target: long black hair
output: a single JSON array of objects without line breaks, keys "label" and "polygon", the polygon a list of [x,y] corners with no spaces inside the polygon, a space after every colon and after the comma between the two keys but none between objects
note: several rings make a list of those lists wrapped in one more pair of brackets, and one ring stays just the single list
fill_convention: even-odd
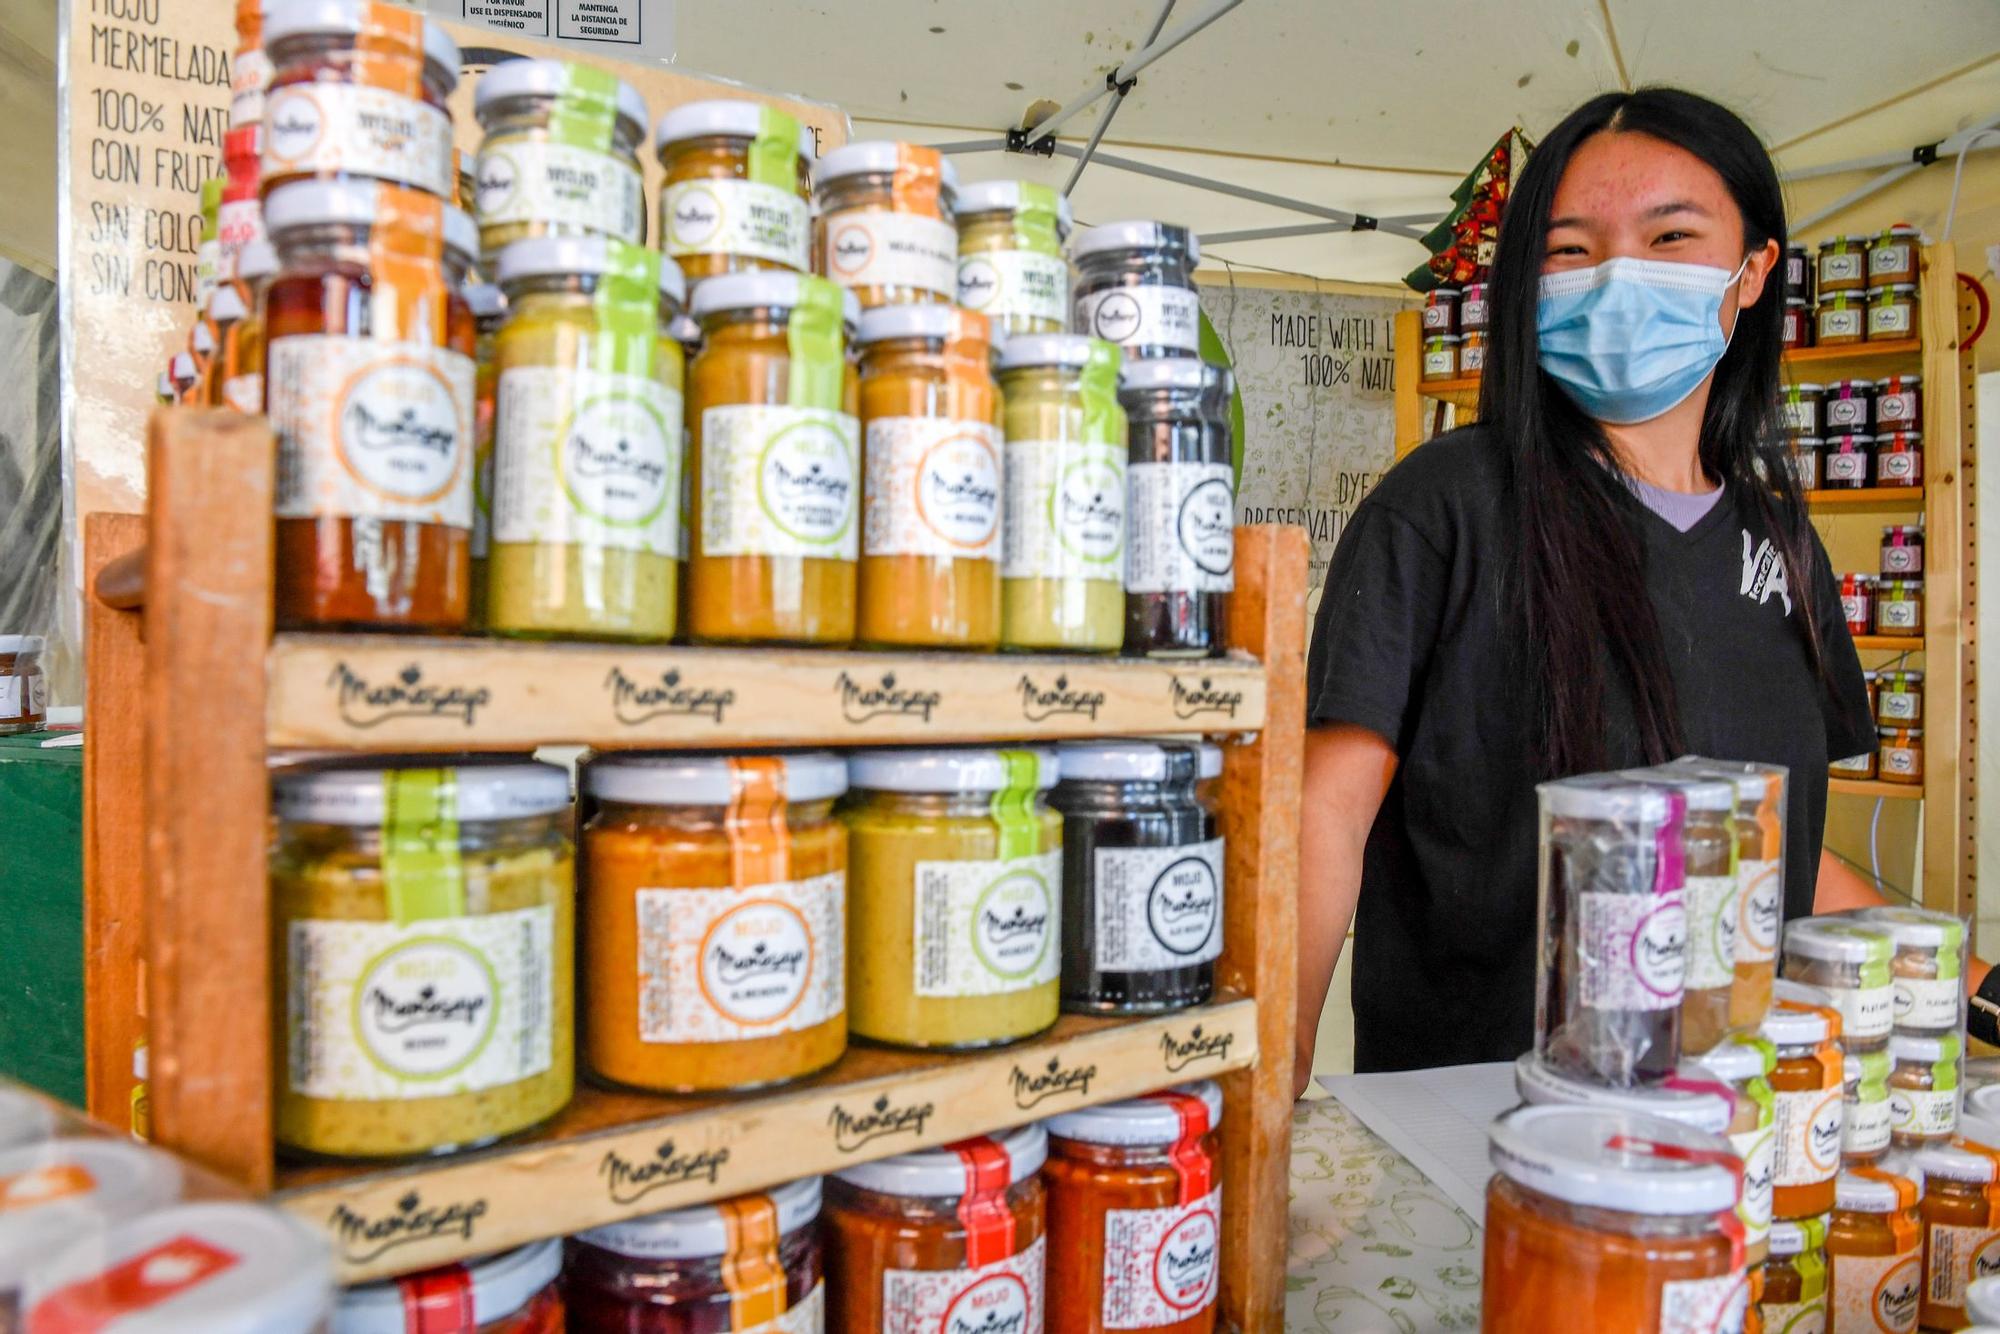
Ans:
[{"label": "long black hair", "polygon": [[[1524,610],[1537,769],[1551,777],[1604,767],[1606,658],[1627,682],[1647,762],[1663,762],[1684,750],[1675,690],[1644,576],[1644,543],[1604,430],[1538,367],[1537,300],[1552,204],[1572,154],[1586,139],[1605,130],[1646,134],[1691,153],[1718,173],[1742,214],[1745,254],[1786,240],[1785,201],[1771,160],[1754,131],[1726,107],[1687,91],[1653,87],[1598,96],[1571,113],[1539,143],[1508,199],[1489,282],[1491,331],[1478,415],[1509,459],[1520,524],[1515,573]],[[1700,460],[1705,472],[1757,506],[1782,560],[1815,673],[1825,682],[1820,629],[1813,620],[1812,539],[1804,501],[1776,427],[1783,312],[1782,274],[1774,273],[1757,304],[1740,310],[1728,349],[1717,368],[1701,429]]]}]

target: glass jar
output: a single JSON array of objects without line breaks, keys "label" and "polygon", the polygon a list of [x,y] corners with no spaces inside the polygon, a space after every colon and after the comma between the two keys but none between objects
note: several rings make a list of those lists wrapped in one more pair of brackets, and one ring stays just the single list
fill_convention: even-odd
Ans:
[{"label": "glass jar", "polygon": [[1867,308],[1864,294],[1858,290],[1822,293],[1815,312],[1815,346],[1834,346],[1859,344],[1866,336]]},{"label": "glass jar", "polygon": [[1885,670],[1877,674],[1878,684],[1874,704],[1874,716],[1879,726],[1891,728],[1921,726],[1923,718],[1923,671]]},{"label": "glass jar", "polygon": [[1923,730],[1919,728],[1897,728],[1893,729],[1879,729],[1878,770],[1882,781],[1911,785],[1922,785],[1924,778]]},{"label": "glass jar", "polygon": [[1490,327],[1490,312],[1487,283],[1468,284],[1463,288],[1459,309],[1459,331],[1463,334],[1485,333]]},{"label": "glass jar", "polygon": [[1897,431],[1876,436],[1876,469],[1878,486],[1915,487],[1923,484],[1923,454],[1920,433],[1915,431]]},{"label": "glass jar", "polygon": [[1948,1143],[1958,1128],[1964,1054],[1962,1039],[1955,1031],[1928,1035],[1898,1031],[1889,1039],[1888,1050],[1892,1065],[1889,1079],[1892,1145],[1900,1149],[1918,1149]]},{"label": "glass jar", "polygon": [[1119,346],[1127,358],[1200,355],[1200,308],[1193,272],[1200,259],[1199,241],[1188,228],[1152,221],[1126,221],[1091,227],[1078,235],[1070,250],[1075,269],[1073,330]]},{"label": "glass jar", "polygon": [[1486,1190],[1482,1334],[1546,1334],[1553,1330],[1635,1331],[1670,1328],[1680,1316],[1691,1329],[1740,1329],[1749,1296],[1743,1254],[1730,1212],[1738,1202],[1740,1165],[1721,1138],[1650,1117],[1579,1107],[1524,1107],[1501,1116],[1489,1130],[1490,1157],[1496,1170]]},{"label": "glass jar", "polygon": [[1788,295],[1784,302],[1781,327],[1781,346],[1783,351],[1793,351],[1812,346],[1814,330],[1814,321],[1811,303],[1807,298]]},{"label": "glass jar", "polygon": [[1843,235],[1822,243],[1818,249],[1816,281],[1818,294],[1822,300],[1835,292],[1862,292],[1867,286],[1867,251],[1869,238],[1862,235]]},{"label": "glass jar", "polygon": [[990,327],[985,316],[949,306],[927,304],[878,307],[864,312],[860,325],[860,396],[864,459],[857,637],[863,643],[886,647],[995,649],[1001,636],[1002,464],[999,397],[991,371]]},{"label": "glass jar", "polygon": [[1684,1056],[1697,1057],[1713,1048],[1730,1031],[1738,930],[1741,912],[1734,825],[1735,792],[1733,784],[1721,777],[1703,777],[1661,768],[1625,772],[1635,782],[1660,784],[1678,790],[1687,804],[1682,836],[1684,863],[1683,899],[1687,918],[1685,992],[1681,1008],[1681,1051]]},{"label": "glass jar", "polygon": [[1877,759],[1876,752],[1872,749],[1862,754],[1840,760],[1830,761],[1829,766],[1829,776],[1857,780],[1873,779],[1876,775]]},{"label": "glass jar", "polygon": [[222,393],[228,374],[227,361],[235,361],[234,332],[248,311],[241,290],[233,280],[217,283],[209,295],[202,324],[197,327],[206,334],[213,350],[202,365],[200,382],[195,397],[204,406],[223,406]]},{"label": "glass jar", "polygon": [[782,272],[728,273],[698,284],[692,302],[705,342],[689,372],[687,422],[691,440],[689,533],[693,544],[687,579],[686,629],[697,641],[846,644],[854,637],[861,478],[858,377],[846,354],[846,329],[859,321],[856,299],[823,279]]},{"label": "glass jar", "polygon": [[1870,485],[1874,451],[1874,437],[1865,434],[1841,433],[1827,436],[1821,459],[1822,487],[1826,489],[1864,489]]},{"label": "glass jar", "polygon": [[828,752],[738,756],[662,755],[612,752],[589,760],[582,785],[596,803],[581,836],[583,871],[581,947],[585,1067],[601,1079],[639,1089],[684,1093],[746,1089],[786,1082],[830,1066],[846,1050],[846,832],[831,816],[832,801],[848,787],[844,761]]},{"label": "glass jar", "polygon": [[1757,1308],[1766,1334],[1825,1334],[1827,1327],[1827,1277],[1825,1241],[1829,1218],[1821,1217],[1775,1222],[1772,1227],[1769,1256],[1763,1267],[1763,1292]]},{"label": "glass jar", "polygon": [[1050,1141],[1045,1170],[1048,1231],[1047,1298],[1050,1311],[1062,1313],[1061,1327],[1085,1334],[1131,1329],[1180,1334],[1211,1334],[1216,1326],[1215,1300],[1219,1284],[1221,1091],[1214,1082],[1199,1082],[1120,1102],[1059,1114],[1044,1122]]},{"label": "glass jar", "polygon": [[1925,532],[1923,525],[1887,525],[1882,528],[1883,535],[1880,547],[1880,571],[1885,578],[1920,577],[1925,573],[1923,559]]},{"label": "glass jar", "polygon": [[1461,290],[1453,288],[1436,288],[1426,293],[1421,318],[1425,338],[1440,334],[1460,334],[1460,316]]},{"label": "glass jar", "polygon": [[1896,951],[1892,963],[1895,1026],[1899,1032],[1959,1033],[1963,1029],[1966,1001],[1963,981],[1967,964],[1968,939],[1965,922],[1953,914],[1897,905],[1863,909],[1858,916],[1891,931]]},{"label": "glass jar", "polygon": [[1739,1032],[1710,1050],[1692,1070],[1700,1070],[1726,1083],[1734,1094],[1733,1116],[1726,1133],[1731,1147],[1743,1164],[1743,1190],[1736,1214],[1743,1227],[1746,1261],[1754,1269],[1765,1260],[1771,1232],[1776,1142],[1775,1095],[1768,1080],[1776,1067],[1776,1047],[1762,1036]]},{"label": "glass jar", "polygon": [[838,812],[849,834],[849,1029],[855,1035],[899,1047],[973,1048],[1005,1043],[1043,1031],[1057,1020],[1061,950],[1062,820],[1047,807],[1044,793],[1055,784],[1059,768],[1053,750],[865,750],[849,755],[850,796]]},{"label": "glass jar", "polygon": [[1875,383],[1874,413],[1871,424],[1878,434],[1894,431],[1918,431],[1922,425],[1922,377],[1916,373],[1888,376]]},{"label": "glass jar", "polygon": [[1121,357],[1109,342],[1072,335],[1024,335],[1003,343],[998,361],[1005,439],[1002,594],[1002,647],[1010,649],[1114,652],[1123,643],[1128,439],[1128,421],[1117,394]]},{"label": "glass jar", "polygon": [[1872,287],[1867,294],[1867,338],[1871,341],[1915,339],[1919,332],[1917,323],[1918,291],[1913,284],[1897,284]]},{"label": "glass jar", "polygon": [[1791,462],[1799,488],[1803,491],[1819,490],[1822,486],[1824,441],[1821,437],[1807,436],[1791,438]]},{"label": "glass jar", "polygon": [[1119,400],[1128,420],[1128,508],[1124,654],[1137,657],[1208,657],[1222,653],[1228,595],[1233,587],[1235,472],[1229,407],[1235,384],[1230,371],[1195,358],[1156,358],[1126,363],[1121,370]]},{"label": "glass jar", "polygon": [[987,316],[1000,340],[1024,334],[1063,333],[1066,329],[1070,308],[1070,273],[1062,248],[1074,224],[1068,198],[1049,187],[1023,181],[995,180],[969,184],[960,191],[957,207],[958,248],[957,299],[961,307]]},{"label": "glass jar", "polygon": [[1032,1123],[1007,1132],[847,1168],[828,1181],[823,1235],[827,1253],[828,1329],[836,1331],[949,1330],[1034,1331],[1042,1326],[1045,1311],[1046,1197],[1039,1171],[1048,1155],[1047,1133]]},{"label": "glass jar", "polygon": [[262,218],[260,165],[262,126],[251,123],[225,133],[223,151],[227,177],[217,211],[217,238],[219,246],[218,278],[225,282],[236,278],[243,248],[252,242],[266,238]]},{"label": "glass jar", "polygon": [[1924,632],[1924,581],[1920,578],[1899,579],[1883,579],[1878,582],[1874,613],[1876,632],[1883,635],[1918,636]]},{"label": "glass jar", "polygon": [[38,730],[46,725],[46,678],[41,666],[41,658],[46,648],[46,637],[38,635],[0,634],[0,735]]},{"label": "glass jar", "polygon": [[1461,336],[1459,352],[1459,373],[1465,377],[1476,377],[1482,374],[1486,353],[1488,335],[1482,332],[1467,332]]},{"label": "glass jar", "polygon": [[476,328],[460,288],[477,243],[470,217],[422,193],[372,181],[298,181],[268,192],[265,218],[283,264],[264,300],[267,411],[277,442],[275,615],[281,627],[436,631],[462,628],[468,617]]},{"label": "glass jar", "polygon": [[1540,897],[1543,908],[1537,963],[1537,1050],[1562,1072],[1616,1086],[1658,1081],[1679,1065],[1688,933],[1681,838],[1687,805],[1682,792],[1609,775],[1591,775],[1539,785],[1541,818]]},{"label": "glass jar", "polygon": [[1885,1048],[1848,1054],[1843,1059],[1843,1089],[1844,1117],[1842,1147],[1843,1162],[1848,1165],[1876,1162],[1887,1152],[1891,1141],[1891,1112],[1888,1079],[1892,1064]]},{"label": "glass jar", "polygon": [[236,287],[244,312],[221,339],[213,382],[216,396],[211,405],[259,415],[265,411],[265,322],[262,309],[264,293],[279,267],[276,249],[266,238],[248,242],[238,259]]},{"label": "glass jar", "polygon": [[473,524],[470,547],[471,589],[469,628],[480,629],[486,625],[494,488],[494,453],[498,381],[497,338],[508,311],[505,296],[496,284],[467,283],[464,294],[476,320],[475,365]]},{"label": "glass jar", "polygon": [[1967,1322],[1966,1291],[1972,1282],[2000,1271],[2000,1187],[1995,1186],[2000,1160],[1988,1153],[1949,1146],[1921,1148],[1914,1156],[1926,1179],[1920,1210],[1924,1239],[1924,1278],[1920,1322],[1925,1328],[1960,1329]]},{"label": "glass jar", "polygon": [[1774,1092],[1776,1135],[1774,1166],[1773,1216],[1784,1220],[1813,1216],[1826,1212],[1834,1202],[1834,1179],[1841,1165],[1843,1122],[1843,1069],[1836,1018],[1826,1011],[1782,1002],[1772,1008],[1762,1024],[1761,1035],[1775,1047],[1776,1063],[1770,1081]]},{"label": "glass jar", "polygon": [[1421,367],[1421,380],[1428,382],[1451,380],[1459,375],[1459,352],[1462,339],[1457,335],[1426,332],[1423,343]]},{"label": "glass jar", "polygon": [[231,97],[229,122],[231,129],[261,127],[265,113],[265,98],[273,73],[270,60],[263,49],[264,16],[269,0],[235,0],[236,49],[231,61]]},{"label": "glass jar", "polygon": [[1787,300],[1799,299],[1809,302],[1813,298],[1816,267],[1810,246],[1802,244],[1790,244],[1785,249],[1783,267],[1783,291]]},{"label": "glass jar", "polygon": [[337,1334],[406,1334],[407,1330],[448,1331],[452,1334],[563,1334],[567,1327],[565,1304],[558,1282],[563,1265],[563,1242],[552,1238],[475,1260],[346,1288],[340,1294],[332,1325]]},{"label": "glass jar", "polygon": [[360,762],[275,772],[272,803],[277,829],[271,864],[276,1140],[285,1150],[322,1157],[389,1158],[419,1156],[485,1143],[544,1122],[569,1101],[573,1080],[573,859],[567,836],[570,785],[562,769],[525,761],[444,768],[388,767]]},{"label": "glass jar", "polygon": [[677,631],[684,422],[682,349],[665,328],[685,297],[682,277],[670,258],[621,240],[589,236],[542,236],[515,242],[501,256],[497,275],[509,309],[496,341],[497,391],[494,421],[493,528],[486,601],[487,628],[510,635],[664,640]]},{"label": "glass jar", "polygon": [[1822,414],[1822,402],[1825,392],[1824,385],[1801,382],[1786,385],[1781,391],[1780,406],[1781,424],[1786,433],[1795,437],[1821,437],[1824,420]]},{"label": "glass jar", "polygon": [[609,1224],[576,1234],[567,1241],[562,1285],[573,1331],[620,1331],[624,1334],[703,1334],[707,1331],[762,1330],[814,1334],[823,1329],[825,1297],[822,1251],[817,1223],[822,1203],[822,1179],[810,1176],[758,1193]]},{"label": "glass jar", "polygon": [[1874,632],[1874,604],[1877,578],[1861,573],[1848,573],[1841,577],[1840,598],[1847,629],[1853,636],[1868,635]]},{"label": "glass jar", "polygon": [[[1672,1121],[1716,1136],[1727,1134],[1737,1108],[1731,1088],[1706,1077],[1709,1072],[1701,1066],[1684,1066],[1657,1084],[1616,1087],[1566,1073],[1538,1053],[1528,1052],[1515,1060],[1514,1085],[1524,1104],[1538,1106],[1586,1106]],[[1682,1072],[1694,1072],[1692,1079]]]},{"label": "glass jar", "polygon": [[551,59],[510,59],[493,66],[479,79],[474,112],[482,131],[473,197],[482,251],[490,262],[512,243],[530,237],[565,235],[602,236],[633,244],[645,240],[645,203],[638,151],[646,136],[648,120],[645,102],[633,87],[596,66]]},{"label": "glass jar", "polygon": [[1908,1178],[1870,1167],[1858,1167],[1840,1175],[1836,1206],[1831,1216],[1827,1238],[1831,1330],[1879,1330],[1906,1334],[1917,1329],[1922,1289],[1922,1230],[1917,1214],[1918,1190]]},{"label": "glass jar", "polygon": [[1916,284],[1919,276],[1918,248],[1921,242],[1921,233],[1917,227],[1905,224],[1895,224],[1877,235],[1870,244],[1867,261],[1868,280],[1871,286]]},{"label": "glass jar", "polygon": [[[57,1137],[0,1149],[0,1328],[19,1331],[21,1287],[71,1247],[126,1219],[167,1206],[182,1196],[183,1173],[177,1158],[126,1140],[107,1137]],[[53,1131],[53,1118],[42,1120],[43,1104],[34,1101],[38,1126]]]},{"label": "glass jar", "polygon": [[855,294],[863,309],[906,303],[955,303],[958,285],[958,240],[955,217],[958,180],[955,165],[932,148],[908,143],[870,141],[845,144],[821,158],[815,176],[815,248],[818,271]]},{"label": "glass jar", "polygon": [[678,106],[661,117],[653,139],[664,175],[660,203],[662,246],[694,284],[722,273],[769,269],[811,272],[811,163],[815,151],[812,131],[775,107],[742,100],[708,100]]},{"label": "glass jar", "polygon": [[276,0],[264,18],[265,45],[274,69],[265,103],[262,179],[265,192],[302,177],[368,177],[424,192],[443,202],[453,198],[454,168],[451,119],[446,104],[459,79],[460,49],[441,25],[384,0]]},{"label": "glass jar", "polygon": [[1782,976],[1827,991],[1842,1021],[1838,1035],[1849,1052],[1880,1047],[1894,1023],[1890,963],[1895,948],[1888,928],[1845,915],[1803,917],[1788,923],[1784,931]]},{"label": "glass jar", "polygon": [[1834,382],[1823,391],[1822,420],[1827,435],[1858,433],[1865,434],[1871,430],[1874,387],[1872,381],[1847,379]]},{"label": "glass jar", "polygon": [[1057,751],[1061,777],[1048,802],[1063,818],[1062,1004],[1066,1010],[1130,1013],[1172,1010],[1210,1000],[1223,936],[1224,849],[1214,808],[1195,792],[1200,762],[1196,747],[1145,742],[1064,743]]}]

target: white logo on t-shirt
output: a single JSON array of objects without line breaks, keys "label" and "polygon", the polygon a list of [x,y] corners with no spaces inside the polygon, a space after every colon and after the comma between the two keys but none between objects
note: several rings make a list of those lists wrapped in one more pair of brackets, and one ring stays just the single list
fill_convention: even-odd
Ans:
[{"label": "white logo on t-shirt", "polygon": [[1740,593],[1762,604],[1775,594],[1782,599],[1785,615],[1790,616],[1792,608],[1785,567],[1779,553],[1767,537],[1753,547],[1753,535],[1746,528],[1743,532],[1743,566]]}]

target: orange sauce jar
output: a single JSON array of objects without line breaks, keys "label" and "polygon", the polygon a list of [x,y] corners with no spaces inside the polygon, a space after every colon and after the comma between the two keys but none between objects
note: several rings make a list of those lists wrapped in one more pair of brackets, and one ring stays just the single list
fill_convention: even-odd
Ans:
[{"label": "orange sauce jar", "polygon": [[1924,1270],[1920,1323],[1927,1327],[1955,1329],[1967,1322],[1966,1289],[1975,1281],[2000,1274],[2000,1160],[1988,1152],[1952,1145],[1918,1149],[1913,1161],[1924,1172],[1925,1186],[1919,1213],[1923,1228]]},{"label": "orange sauce jar", "polygon": [[654,139],[665,178],[660,200],[662,247],[693,284],[725,272],[764,269],[811,271],[810,168],[815,146],[813,132],[776,108],[749,101],[724,99],[686,103],[667,112],[658,123]]},{"label": "orange sauce jar", "polygon": [[1774,1096],[1777,1135],[1773,1177],[1773,1217],[1783,1219],[1819,1216],[1833,1207],[1836,1176],[1840,1168],[1843,1124],[1844,1069],[1838,1044],[1839,1020],[1831,1011],[1781,1001],[1767,1016],[1760,1034],[1775,1047],[1777,1059],[1769,1080]]},{"label": "orange sauce jar", "polygon": [[1827,1234],[1830,1330],[1837,1334],[1862,1331],[1904,1334],[1917,1329],[1923,1286],[1923,1245],[1917,1210],[1919,1191],[1910,1178],[1871,1167],[1857,1167],[1840,1175],[1836,1202]]},{"label": "orange sauce jar", "polygon": [[1825,1242],[1829,1219],[1824,1217],[1775,1222],[1771,1227],[1769,1256],[1764,1264],[1755,1313],[1768,1334],[1827,1334],[1827,1279]]},{"label": "orange sauce jar", "polygon": [[955,165],[933,148],[909,143],[870,141],[845,144],[821,157],[815,171],[817,212],[815,228],[817,271],[855,293],[864,308],[903,303],[956,303],[958,292],[958,237],[954,213],[958,181]]},{"label": "orange sauce jar", "polygon": [[865,451],[857,639],[866,644],[893,647],[993,649],[999,642],[1002,472],[998,395],[990,368],[989,326],[985,316],[943,305],[903,305],[871,308],[860,319],[860,399]]},{"label": "orange sauce jar", "polygon": [[677,1092],[745,1089],[784,1082],[824,1068],[839,1058],[846,1045],[846,831],[831,818],[831,804],[847,787],[845,764],[829,752],[750,756],[606,754],[587,763],[585,785],[596,806],[581,836],[584,877],[580,907],[583,1049],[586,1065],[600,1078],[631,1087]]}]

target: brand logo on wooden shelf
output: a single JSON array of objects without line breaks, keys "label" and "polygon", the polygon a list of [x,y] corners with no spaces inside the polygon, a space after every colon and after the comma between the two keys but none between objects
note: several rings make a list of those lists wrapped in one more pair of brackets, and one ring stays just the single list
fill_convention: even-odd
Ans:
[{"label": "brand logo on wooden shelf", "polygon": [[1176,716],[1183,719],[1205,714],[1218,714],[1234,718],[1243,700],[1243,692],[1218,687],[1210,676],[1192,679],[1172,676],[1170,689],[1173,708]]},{"label": "brand logo on wooden shelf", "polygon": [[1095,720],[1106,699],[1105,691],[1071,687],[1066,675],[1060,675],[1046,688],[1024,673],[1018,683],[1023,717],[1030,721],[1042,721],[1056,715],[1080,715]]},{"label": "brand logo on wooden shelf", "polygon": [[329,1217],[329,1228],[337,1236],[344,1260],[357,1264],[368,1263],[398,1247],[452,1236],[468,1243],[474,1239],[477,1225],[490,1209],[483,1197],[431,1206],[424,1202],[419,1191],[411,1190],[397,1200],[394,1213],[375,1218],[350,1208],[345,1202],[337,1204]]},{"label": "brand logo on wooden shelf", "polygon": [[622,1205],[632,1203],[661,1188],[698,1181],[715,1184],[719,1171],[732,1157],[729,1149],[706,1149],[691,1153],[681,1153],[674,1140],[668,1139],[657,1145],[652,1157],[632,1163],[613,1150],[606,1153],[600,1163],[599,1174],[605,1179],[607,1194],[611,1201]]},{"label": "brand logo on wooden shelf", "polygon": [[928,724],[942,697],[941,692],[916,688],[899,682],[895,672],[884,673],[876,683],[857,681],[842,670],[835,684],[841,700],[842,715],[849,723],[858,724],[883,716],[916,717]]},{"label": "brand logo on wooden shelf", "polygon": [[478,711],[491,703],[491,691],[486,687],[426,680],[422,665],[411,662],[387,682],[372,682],[343,662],[337,663],[326,683],[335,693],[341,720],[354,728],[367,729],[397,718],[455,719],[469,728],[474,724]]},{"label": "brand logo on wooden shelf", "polygon": [[835,1146],[841,1153],[852,1153],[872,1141],[898,1135],[922,1136],[927,1122],[935,1114],[935,1104],[931,1102],[896,1105],[884,1094],[856,1114],[837,1102],[829,1113],[828,1124],[833,1131]]},{"label": "brand logo on wooden shelf", "polygon": [[1044,1066],[1031,1072],[1016,1063],[1011,1069],[1009,1079],[1013,1099],[1017,1107],[1025,1110],[1051,1099],[1066,1096],[1086,1097],[1099,1071],[1095,1064],[1071,1067],[1064,1066],[1059,1056],[1051,1056]]},{"label": "brand logo on wooden shelf", "polygon": [[1177,1072],[1198,1063],[1211,1060],[1219,1062],[1226,1060],[1237,1035],[1231,1032],[1206,1032],[1203,1026],[1197,1024],[1183,1038],[1170,1030],[1162,1034],[1160,1046],[1165,1068],[1168,1072]]},{"label": "brand logo on wooden shelf", "polygon": [[704,717],[719,725],[727,712],[738,701],[735,689],[693,684],[686,680],[678,669],[669,669],[650,679],[633,679],[615,665],[605,679],[604,688],[610,693],[614,716],[619,723],[632,727],[665,716]]}]

